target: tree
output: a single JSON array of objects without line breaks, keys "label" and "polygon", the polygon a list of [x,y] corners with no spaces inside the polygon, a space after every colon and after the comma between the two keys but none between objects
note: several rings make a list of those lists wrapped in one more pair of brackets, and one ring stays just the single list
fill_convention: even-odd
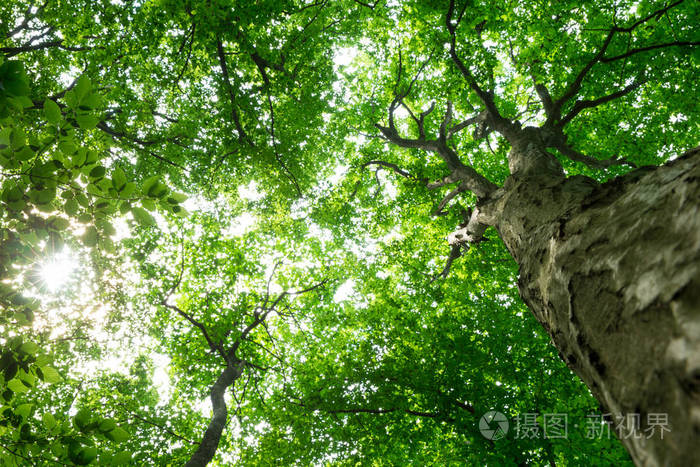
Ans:
[{"label": "tree", "polygon": [[[581,419],[597,412],[594,399],[567,366],[588,386],[637,465],[690,464],[696,441],[697,354],[695,281],[698,275],[697,176],[698,148],[662,165],[697,144],[697,24],[700,12],[695,2],[477,2],[266,1],[253,3],[179,0],[126,5],[76,1],[36,5],[17,1],[2,5],[0,90],[2,153],[2,236],[3,304],[3,383],[31,380],[50,363],[65,376],[60,389],[3,395],[1,440],[9,462],[114,462],[112,442],[138,463],[370,463],[578,464],[617,465],[628,461],[620,446],[606,439],[588,440],[583,422],[565,438],[487,440],[477,429],[480,415],[496,408],[513,417],[565,411]],[[82,271],[107,322],[65,315],[69,334],[55,336],[49,325],[53,305],[23,271],[63,242],[92,260],[92,271]],[[128,371],[80,375],[81,362],[108,362],[109,348],[127,350]],[[169,356],[168,394],[156,394],[150,353]],[[60,430],[33,409],[66,418]],[[28,305],[19,289],[46,298]],[[131,234],[114,227],[126,215]],[[38,325],[37,347],[24,345]],[[641,426],[628,426],[628,415],[640,416]],[[515,297],[515,280],[530,316]],[[534,429],[545,428],[543,418],[532,417]],[[672,431],[658,431],[665,415]],[[197,407],[210,398],[211,413]],[[242,230],[247,215],[256,222]]]},{"label": "tree", "polygon": [[[645,167],[602,183],[582,175],[570,176],[554,153],[595,170],[646,162],[622,144],[607,150],[620,154],[602,160],[581,153],[581,146],[593,147],[597,133],[620,124],[621,98],[645,119],[651,113],[644,101],[663,94],[663,88],[694,86],[679,68],[687,61],[689,69],[696,71],[697,36],[681,24],[699,14],[697,8],[680,1],[664,5],[643,4],[621,18],[619,4],[593,12],[586,8],[553,7],[534,12],[510,11],[499,18],[485,12],[486,6],[451,1],[446,9],[436,8],[434,16],[442,15],[449,58],[477,107],[472,116],[455,122],[452,102],[447,100],[442,117],[429,120],[436,104],[418,113],[406,103],[421,73],[431,73],[426,58],[413,79],[405,77],[400,54],[387,124],[376,124],[382,140],[397,146],[435,154],[441,161],[446,175],[435,183],[405,170],[391,160],[366,161],[433,189],[456,184],[434,211],[438,216],[459,193],[470,192],[476,197],[473,207],[462,211],[464,221],[447,238],[452,250],[441,276],[448,273],[452,262],[471,246],[482,241],[487,228],[493,226],[520,267],[518,285],[521,296],[550,336],[564,361],[580,377],[615,420],[635,412],[648,421],[661,412],[672,421],[672,433],[647,439],[629,435],[640,427],[618,424],[618,435],[638,465],[689,464],[698,433],[693,419],[697,340],[689,330],[698,305],[694,294],[698,260],[697,214],[699,148],[691,149],[675,161],[656,169]],[[507,143],[508,176],[498,185],[458,154],[450,139],[473,124],[473,141],[498,133],[500,151]],[[533,117],[529,95],[526,108],[514,117],[519,96],[508,93],[524,83],[518,74],[531,77],[541,113],[535,126],[524,126],[516,118]],[[527,41],[514,28],[538,18],[537,33],[531,25],[527,32],[550,40],[567,55],[538,40]],[[664,100],[671,113],[667,118],[692,118],[696,110]],[[403,107],[413,128],[407,136],[397,125],[395,112]],[[516,74],[503,69],[506,50]],[[570,31],[563,45],[554,38],[566,30]],[[578,42],[582,54],[571,53],[571,42]],[[697,135],[690,133],[690,144],[697,144]],[[651,421],[642,422],[641,429],[649,429]],[[420,103],[427,91],[412,99]],[[675,29],[666,31],[663,19]],[[579,117],[586,123],[574,126]],[[585,13],[588,21],[577,21]],[[609,111],[612,101],[619,107]],[[647,94],[635,95],[642,88]]]}]

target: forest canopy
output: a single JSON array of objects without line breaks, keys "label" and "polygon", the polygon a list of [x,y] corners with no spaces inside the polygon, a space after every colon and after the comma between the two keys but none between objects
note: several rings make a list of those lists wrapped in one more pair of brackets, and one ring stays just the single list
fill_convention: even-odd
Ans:
[{"label": "forest canopy", "polygon": [[[665,193],[664,185],[697,186],[696,169],[678,169],[697,156],[700,88],[700,6],[696,1],[316,0],[64,0],[7,0],[0,4],[0,461],[5,465],[627,465],[649,459],[683,459],[683,447],[697,442],[698,427],[672,420],[671,448],[659,439],[649,415],[682,412],[651,393],[639,401],[614,385],[616,377],[641,394],[643,385],[617,368],[643,373],[623,349],[654,334],[654,325],[636,334],[623,321],[634,314],[609,303],[672,309],[682,317],[697,270],[697,188],[672,190],[684,200],[633,203],[634,193]],[[647,266],[623,248],[659,250],[676,273],[635,285]],[[678,385],[697,410],[698,372],[677,365]],[[664,205],[666,216],[640,227],[646,209]],[[634,438],[617,416],[640,415]],[[613,290],[618,270],[634,277]],[[668,234],[661,227],[676,222],[681,233]],[[685,335],[657,325],[658,335]],[[588,244],[568,243],[591,232]],[[674,346],[648,345],[662,354]],[[614,274],[597,267],[614,262]]]}]

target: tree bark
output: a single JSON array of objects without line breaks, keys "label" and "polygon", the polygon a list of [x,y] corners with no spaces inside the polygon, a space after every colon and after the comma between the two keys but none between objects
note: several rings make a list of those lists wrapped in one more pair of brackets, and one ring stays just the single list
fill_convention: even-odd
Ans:
[{"label": "tree bark", "polygon": [[209,424],[205,432],[201,443],[190,459],[185,465],[187,467],[202,467],[207,465],[213,458],[216,452],[223,430],[226,425],[228,413],[224,397],[227,389],[241,376],[243,368],[241,364],[228,363],[226,367],[212,386],[210,393],[210,397],[212,404],[212,416]]},{"label": "tree bark", "polygon": [[509,157],[512,176],[480,207],[483,222],[494,226],[520,267],[519,288],[521,296],[548,333],[567,365],[583,380],[610,416],[611,425],[637,465],[650,466],[671,466],[696,465],[700,441],[700,148],[690,150],[682,157],[660,167],[638,169],[602,185],[584,176],[564,177],[555,158],[546,152],[541,143],[523,132],[521,141],[514,141]]}]

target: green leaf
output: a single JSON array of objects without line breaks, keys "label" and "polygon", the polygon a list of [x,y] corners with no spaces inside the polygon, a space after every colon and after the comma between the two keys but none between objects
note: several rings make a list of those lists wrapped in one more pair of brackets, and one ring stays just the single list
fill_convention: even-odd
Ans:
[{"label": "green leaf", "polygon": [[12,129],[11,127],[7,127],[0,130],[0,150],[10,146],[11,142],[11,135]]},{"label": "green leaf", "polygon": [[112,224],[106,220],[102,219],[96,221],[96,227],[100,230],[103,235],[108,237],[112,236],[116,234],[116,230]]},{"label": "green leaf", "polygon": [[78,149],[72,142],[64,141],[59,144],[59,149],[65,154],[71,156],[71,162],[74,167],[82,167],[86,162],[87,151],[83,148]]},{"label": "green leaf", "polygon": [[46,99],[44,103],[44,112],[46,117],[49,122],[58,125],[62,122],[62,114],[60,108],[57,103],[50,99]]},{"label": "green leaf", "polygon": [[47,366],[42,366],[41,370],[43,374],[43,381],[50,384],[59,382],[63,379],[59,373],[53,367]]},{"label": "green leaf", "polygon": [[47,412],[46,412],[42,414],[42,421],[44,425],[48,430],[52,430],[57,424],[57,422],[55,418],[51,413]]},{"label": "green leaf", "polygon": [[154,212],[156,209],[156,204],[154,200],[148,199],[142,199],[141,202],[142,206],[149,211]]},{"label": "green leaf", "polygon": [[4,377],[5,381],[9,381],[13,379],[16,375],[18,371],[19,367],[18,363],[14,360],[12,360],[4,370]]},{"label": "green leaf", "polygon": [[30,198],[35,204],[40,205],[44,205],[48,204],[55,199],[56,194],[55,189],[45,189],[40,191],[31,190],[29,194]]},{"label": "green leaf", "polygon": [[55,230],[61,231],[66,229],[69,227],[70,223],[67,219],[59,217],[55,217],[50,218],[49,221],[49,226]]},{"label": "green leaf", "polygon": [[28,387],[32,387],[35,386],[36,382],[36,377],[31,373],[27,373],[26,371],[22,371],[19,375],[19,379],[23,381]]},{"label": "green leaf", "polygon": [[152,226],[156,225],[156,222],[149,212],[144,209],[140,207],[132,207],[131,210],[133,216],[136,221],[142,225],[147,226]]},{"label": "green leaf", "polygon": [[31,159],[35,156],[35,152],[28,146],[24,146],[20,150],[15,152],[14,155],[17,160],[22,161],[27,161]]},{"label": "green leaf", "polygon": [[99,426],[99,430],[103,432],[109,432],[117,428],[116,422],[110,419],[106,419],[101,422]]},{"label": "green leaf", "polygon": [[129,198],[136,192],[137,186],[136,184],[132,182],[128,182],[123,188],[120,192],[119,195],[120,198],[125,199]]},{"label": "green leaf", "polygon": [[16,393],[24,393],[28,392],[29,388],[24,384],[20,381],[16,379],[13,379],[8,382],[7,383],[7,387]]},{"label": "green leaf", "polygon": [[76,460],[75,460],[78,465],[87,465],[97,458],[98,452],[97,448],[93,446],[89,446],[91,447],[86,447],[81,450],[78,455]]},{"label": "green leaf", "polygon": [[92,87],[91,83],[89,79],[86,75],[79,76],[79,78],[73,90],[75,97],[77,101],[76,104],[82,101],[86,97],[88,93],[90,93]]},{"label": "green leaf", "polygon": [[[14,363],[15,362],[15,358],[14,353],[8,350],[4,352],[0,358],[0,371],[3,371],[10,366],[10,364]],[[10,379],[12,378],[8,378],[6,379]]]},{"label": "green leaf", "polygon": [[85,130],[92,129],[96,127],[100,120],[99,118],[92,115],[76,115],[75,119],[80,127]]},{"label": "green leaf", "polygon": [[97,229],[93,226],[88,226],[82,238],[84,245],[89,247],[93,247],[97,245],[98,234]]},{"label": "green leaf", "polygon": [[68,199],[64,205],[64,211],[70,216],[76,216],[80,208],[78,202],[74,199]]},{"label": "green leaf", "polygon": [[122,191],[125,187],[127,183],[127,179],[124,171],[120,168],[115,168],[112,173],[112,184],[114,188],[118,191]]},{"label": "green leaf", "polygon": [[90,178],[98,179],[103,177],[106,173],[106,169],[102,166],[98,165],[99,166],[95,166],[89,173]]},{"label": "green leaf", "polygon": [[25,131],[19,128],[15,128],[12,132],[11,137],[11,143],[12,149],[17,150],[23,148],[26,144],[26,136]]},{"label": "green leaf", "polygon": [[93,110],[98,109],[102,106],[102,99],[100,95],[93,92],[91,93],[82,100],[82,104],[88,108]]},{"label": "green leaf", "polygon": [[28,403],[23,404],[19,405],[14,409],[14,413],[19,416],[23,417],[24,419],[28,418],[31,412],[33,405]]},{"label": "green leaf", "polygon": [[142,184],[141,190],[144,195],[148,196],[151,189],[159,183],[160,177],[159,175],[155,175],[146,179]]},{"label": "green leaf", "polygon": [[187,200],[188,199],[187,195],[181,193],[173,192],[169,194],[168,201],[172,204],[178,204],[183,202]]},{"label": "green leaf", "polygon": [[80,205],[86,208],[90,206],[90,201],[87,196],[83,193],[82,192],[78,192],[77,194],[76,192],[75,198]]},{"label": "green leaf", "polygon": [[74,416],[73,421],[78,429],[82,429],[87,426],[90,422],[91,416],[91,412],[88,408],[84,408],[79,410],[77,414]]},{"label": "green leaf", "polygon": [[118,453],[114,454],[110,462],[110,465],[125,465],[130,463],[132,459],[132,453],[125,451],[123,451]]},{"label": "green leaf", "polygon": [[51,453],[55,455],[56,457],[61,458],[64,454],[65,456],[65,446],[58,441],[56,441],[51,444],[50,449]]},{"label": "green leaf", "polygon": [[40,347],[36,344],[32,342],[25,342],[20,346],[19,351],[23,353],[31,355],[35,355],[38,351]]},{"label": "green leaf", "polygon": [[14,101],[23,109],[25,109],[33,106],[34,104],[32,100],[28,97],[25,95],[21,95],[13,98]]},{"label": "green leaf", "polygon": [[130,434],[126,431],[120,427],[118,427],[111,431],[106,433],[106,437],[118,443],[121,443],[126,441],[130,438]]}]

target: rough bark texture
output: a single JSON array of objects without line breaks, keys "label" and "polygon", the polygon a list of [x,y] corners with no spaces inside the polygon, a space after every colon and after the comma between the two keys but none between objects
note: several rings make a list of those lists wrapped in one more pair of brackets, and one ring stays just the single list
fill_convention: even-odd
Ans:
[{"label": "rough bark texture", "polygon": [[[679,159],[659,168],[642,168],[602,185],[582,176],[564,178],[556,160],[524,132],[522,141],[514,143],[510,157],[512,175],[481,209],[483,222],[494,225],[520,267],[519,289],[524,300],[550,335],[566,364],[587,384],[606,412],[611,414],[612,426],[638,466],[676,466],[697,465],[700,440],[700,151],[697,147]],[[649,439],[648,414],[667,414],[669,433],[656,428]],[[620,421],[635,414],[639,414],[640,426],[632,433],[632,424]]]},{"label": "rough bark texture", "polygon": [[228,413],[224,397],[227,389],[239,378],[242,373],[242,365],[229,363],[217,379],[213,385],[210,392],[210,397],[212,404],[212,416],[209,424],[204,434],[201,444],[185,465],[188,467],[199,467],[206,466],[213,458],[216,452],[223,430],[226,425]]}]

